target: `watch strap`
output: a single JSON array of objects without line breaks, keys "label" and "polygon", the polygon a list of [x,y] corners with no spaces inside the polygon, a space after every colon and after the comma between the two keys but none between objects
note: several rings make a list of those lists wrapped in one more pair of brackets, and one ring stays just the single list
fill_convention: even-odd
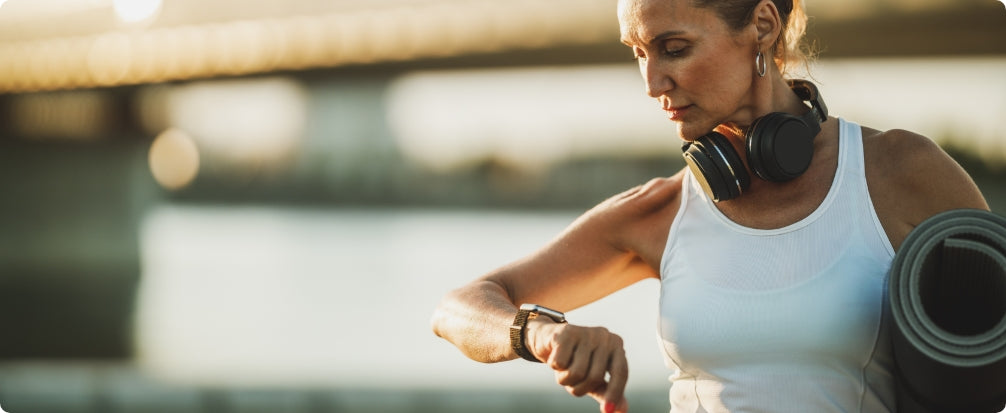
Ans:
[{"label": "watch strap", "polygon": [[510,327],[510,340],[511,346],[515,353],[524,359],[529,361],[541,363],[526,347],[526,325],[532,312],[525,309],[519,309],[513,323]]}]

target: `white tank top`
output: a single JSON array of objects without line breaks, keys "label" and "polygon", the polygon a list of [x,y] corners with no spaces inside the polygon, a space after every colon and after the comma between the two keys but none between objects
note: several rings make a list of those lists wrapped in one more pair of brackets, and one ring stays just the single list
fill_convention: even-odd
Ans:
[{"label": "white tank top", "polygon": [[769,230],[750,229],[731,221],[717,209],[690,173],[686,173],[680,209],[673,222],[662,259],[659,336],[667,365],[672,369],[670,397],[672,412],[890,412],[895,406],[893,363],[885,328],[884,302],[887,274],[894,252],[873,208],[865,179],[861,128],[857,124],[840,120],[838,170],[823,203],[811,215],[787,227]]}]

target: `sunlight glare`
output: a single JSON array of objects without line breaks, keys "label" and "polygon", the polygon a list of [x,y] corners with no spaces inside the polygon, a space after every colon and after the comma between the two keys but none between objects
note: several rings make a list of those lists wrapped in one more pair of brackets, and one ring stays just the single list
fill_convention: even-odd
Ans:
[{"label": "sunlight glare", "polygon": [[122,22],[131,23],[138,22],[152,18],[159,12],[161,8],[162,0],[113,0],[113,4],[116,14]]}]

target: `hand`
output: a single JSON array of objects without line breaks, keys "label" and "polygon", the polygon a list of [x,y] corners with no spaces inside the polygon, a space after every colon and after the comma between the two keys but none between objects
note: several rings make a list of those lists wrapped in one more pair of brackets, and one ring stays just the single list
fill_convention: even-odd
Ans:
[{"label": "hand", "polygon": [[578,397],[588,395],[598,401],[601,413],[624,413],[628,411],[628,403],[624,396],[624,391],[628,376],[628,365],[621,337],[602,327],[587,327],[556,323],[545,317],[538,317],[527,324],[527,343],[529,351],[554,370],[557,382],[571,394]]}]

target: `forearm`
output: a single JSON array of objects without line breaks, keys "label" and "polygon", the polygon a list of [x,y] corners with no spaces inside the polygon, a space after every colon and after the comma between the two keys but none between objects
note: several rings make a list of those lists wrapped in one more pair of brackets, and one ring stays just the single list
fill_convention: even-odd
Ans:
[{"label": "forearm", "polygon": [[509,327],[517,310],[506,291],[501,285],[490,281],[481,280],[452,291],[445,296],[436,310],[431,321],[431,325],[434,333],[452,343],[468,357],[479,362],[490,363],[510,360],[517,357],[510,347],[509,340]]}]

